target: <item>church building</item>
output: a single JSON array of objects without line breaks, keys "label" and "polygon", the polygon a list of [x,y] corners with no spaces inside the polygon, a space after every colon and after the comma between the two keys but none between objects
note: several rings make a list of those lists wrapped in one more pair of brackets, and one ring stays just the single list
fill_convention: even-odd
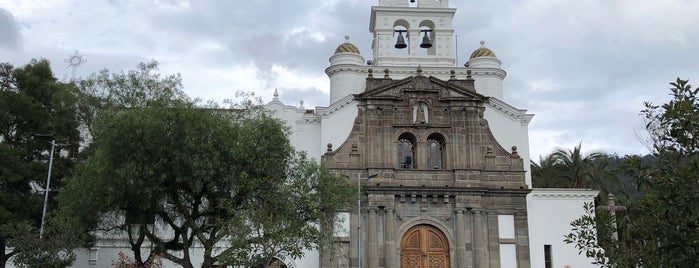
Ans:
[{"label": "church building", "polygon": [[[276,91],[273,100],[263,106],[290,128],[290,140],[297,150],[305,151],[357,189],[357,205],[337,214],[342,222],[335,230],[335,249],[322,252],[310,250],[301,258],[295,259],[279,253],[271,268],[580,268],[595,267],[572,246],[563,242],[563,235],[570,233],[570,222],[583,214],[583,203],[592,201],[597,192],[577,189],[531,189],[528,127],[534,115],[508,104],[504,97],[503,81],[507,75],[495,53],[483,41],[471,40],[460,47],[468,47],[469,60],[457,63],[453,21],[457,10],[449,6],[449,0],[375,0],[368,26],[372,38],[370,59],[365,58],[347,36],[331,56],[326,71],[330,83],[329,106],[311,109],[282,103]],[[109,267],[112,259],[121,251],[128,252],[125,236],[104,233],[93,247],[79,252],[73,268]],[[189,252],[195,265],[200,264],[202,247]],[[165,262],[165,267],[176,267],[171,262]]]},{"label": "church building", "polygon": [[[372,58],[366,60],[347,36],[330,58],[330,66],[325,70],[330,80],[330,106],[311,109],[286,105],[278,100],[278,91],[266,107],[291,127],[293,145],[319,159],[330,169],[357,187],[357,210],[340,213],[346,222],[339,231],[335,252],[311,252],[302,260],[288,261],[287,266],[335,268],[366,267],[370,268],[475,267],[591,267],[584,257],[578,256],[572,245],[563,245],[563,235],[570,231],[569,222],[582,214],[582,204],[595,196],[594,191],[531,189],[528,126],[534,115],[510,105],[503,98],[503,81],[507,75],[495,53],[481,40],[466,62],[456,62],[453,22],[456,9],[450,7],[449,0],[378,0],[378,5],[371,8],[369,30],[372,35]],[[557,212],[567,213],[563,218],[547,214]],[[541,222],[544,229],[534,227],[533,221]],[[531,211],[540,217],[532,220]]]}]

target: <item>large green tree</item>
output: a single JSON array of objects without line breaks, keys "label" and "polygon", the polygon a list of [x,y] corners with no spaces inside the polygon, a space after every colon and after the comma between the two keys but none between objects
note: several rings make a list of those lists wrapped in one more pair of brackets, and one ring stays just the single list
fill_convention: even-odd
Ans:
[{"label": "large green tree", "polygon": [[686,80],[678,79],[672,84],[671,93],[672,99],[661,105],[646,103],[642,114],[647,121],[646,128],[653,146],[652,154],[656,161],[651,165],[645,165],[640,157],[628,157],[622,165],[622,170],[637,181],[634,185],[639,193],[626,195],[632,198],[622,199],[622,209],[605,206],[595,210],[588,209],[588,214],[573,223],[573,232],[565,239],[606,267],[696,267],[696,257],[699,253],[699,174],[699,100],[697,96],[698,88],[692,88]]},{"label": "large green tree", "polygon": [[[63,260],[57,255],[48,256],[40,254],[58,245],[49,245],[58,234],[45,232],[43,241],[38,239],[38,230],[41,225],[43,190],[54,191],[62,186],[65,177],[70,174],[73,163],[69,158],[79,142],[78,126],[74,109],[76,101],[72,85],[60,82],[53,76],[48,60],[33,60],[28,64],[18,69],[7,63],[0,64],[0,249],[0,267],[4,267],[10,257],[16,256],[15,261],[19,266],[25,264],[20,260],[27,260],[31,257],[42,257],[44,267],[51,267],[50,261],[70,262],[71,253],[66,251]],[[51,187],[47,190],[46,181],[52,139],[61,144],[70,144],[69,148],[57,146],[54,156]],[[49,211],[54,209],[54,195],[50,194]],[[14,249],[6,253],[5,247]],[[26,255],[17,257],[17,253]]]},{"label": "large green tree", "polygon": [[[100,115],[111,113],[126,109],[147,107],[173,101],[185,101],[190,98],[183,92],[181,79],[178,74],[166,75],[160,73],[157,61],[151,61],[146,63],[140,63],[132,70],[117,72],[112,72],[106,69],[93,74],[88,77],[73,84],[75,88],[72,92],[75,99],[73,109],[76,115],[82,141],[80,151],[75,157],[82,160],[94,155],[93,126]],[[63,205],[52,217],[71,220],[56,220],[50,222],[65,226],[55,226],[49,230],[62,231],[61,235],[66,235],[74,239],[77,243],[64,244],[64,250],[72,250],[72,247],[89,245],[95,238],[79,234],[87,234],[91,231],[109,231],[117,229],[128,234],[128,241],[135,256],[141,262],[141,246],[146,242],[145,233],[138,233],[139,229],[148,227],[146,222],[138,222],[139,218],[133,219],[133,224],[110,225],[106,227],[99,225],[100,221],[93,216],[100,207],[98,202],[82,209]],[[82,199],[83,195],[63,195],[64,203],[71,203],[70,198]],[[96,193],[90,192],[83,192],[84,196],[89,196]]]},{"label": "large green tree", "polygon": [[[249,106],[234,110],[203,109],[185,101],[164,101],[151,103],[146,107],[134,107],[103,112],[97,116],[92,127],[94,154],[76,171],[76,175],[61,193],[61,200],[64,207],[82,215],[82,221],[103,231],[113,229],[122,230],[128,237],[138,262],[143,262],[140,249],[144,239],[154,242],[154,252],[184,267],[193,267],[190,249],[196,244],[203,248],[203,267],[211,267],[217,263],[239,264],[248,266],[263,262],[281,251],[298,257],[304,249],[319,245],[327,237],[319,226],[333,225],[336,212],[346,204],[346,198],[350,196],[344,181],[333,176],[314,161],[295,151],[289,142],[287,132],[280,121],[273,119],[257,108]],[[220,247],[227,248],[221,252],[213,250]]]}]

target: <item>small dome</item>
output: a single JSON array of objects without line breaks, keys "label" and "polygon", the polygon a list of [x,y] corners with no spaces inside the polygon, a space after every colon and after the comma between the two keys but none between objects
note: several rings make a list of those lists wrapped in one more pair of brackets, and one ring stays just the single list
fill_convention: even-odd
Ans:
[{"label": "small dome", "polygon": [[335,49],[335,54],[342,53],[348,53],[361,54],[358,48],[354,45],[349,42],[349,36],[345,36],[345,43],[344,43],[337,47],[336,51]]},{"label": "small dome", "polygon": [[497,58],[494,52],[485,46],[485,42],[483,41],[480,42],[481,46],[481,47],[477,49],[471,54],[470,59],[472,59],[480,57],[490,57]]}]

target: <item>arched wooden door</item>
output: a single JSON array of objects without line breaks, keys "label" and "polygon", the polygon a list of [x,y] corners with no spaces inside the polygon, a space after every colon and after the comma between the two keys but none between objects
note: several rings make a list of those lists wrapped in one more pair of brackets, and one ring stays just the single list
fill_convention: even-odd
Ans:
[{"label": "arched wooden door", "polygon": [[449,268],[449,247],[448,242],[444,234],[436,228],[428,225],[418,225],[408,230],[402,239],[401,244],[401,268]]}]

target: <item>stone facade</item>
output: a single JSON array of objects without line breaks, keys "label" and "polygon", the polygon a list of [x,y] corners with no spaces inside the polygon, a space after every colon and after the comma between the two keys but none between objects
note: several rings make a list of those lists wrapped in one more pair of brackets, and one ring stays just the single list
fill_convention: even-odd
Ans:
[{"label": "stone facade", "polygon": [[[504,149],[496,140],[483,116],[487,98],[475,91],[473,78],[441,80],[437,78],[424,76],[418,66],[415,75],[399,80],[392,80],[387,69],[379,79],[370,70],[365,92],[353,96],[357,102],[358,112],[351,131],[345,142],[334,150],[330,143],[322,160],[324,164],[353,183],[361,182],[361,216],[354,212],[350,215],[350,239],[338,243],[347,255],[324,255],[320,267],[501,267],[502,245],[514,245],[517,267],[530,268],[526,196],[530,191],[526,185],[524,164],[515,147],[510,151]],[[514,237],[503,237],[498,229],[502,226],[513,226],[505,233],[514,233]],[[500,215],[509,215],[513,222],[509,225],[499,223]],[[438,141],[438,151],[428,145],[428,140]],[[358,252],[359,239],[361,240],[362,252]],[[348,260],[336,260],[345,256]]]}]

